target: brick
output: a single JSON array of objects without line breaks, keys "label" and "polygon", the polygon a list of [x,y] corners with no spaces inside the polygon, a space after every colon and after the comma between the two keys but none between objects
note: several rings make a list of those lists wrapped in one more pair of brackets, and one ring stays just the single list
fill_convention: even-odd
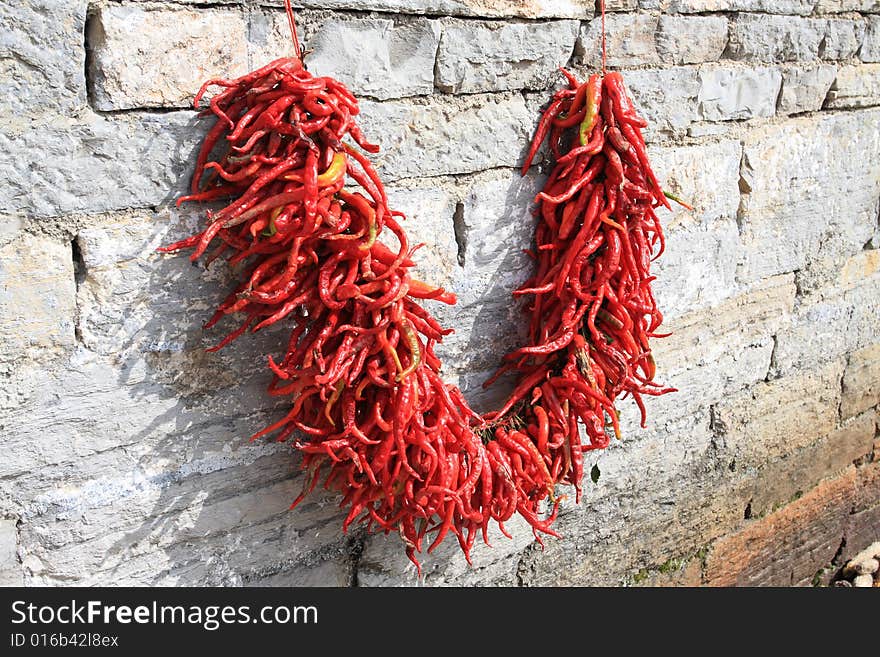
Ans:
[{"label": "brick", "polygon": [[[436,83],[438,88],[447,93],[468,93],[525,89],[545,89],[556,77],[557,69],[567,63],[572,53],[579,26],[578,21],[553,21],[538,23],[477,23],[470,21],[449,21],[444,27],[436,62]],[[435,70],[432,51],[431,71]]]},{"label": "brick", "polygon": [[733,59],[769,62],[808,61],[818,59],[827,24],[825,20],[809,18],[797,18],[751,14],[739,14],[731,23],[728,53]]},{"label": "brick", "polygon": [[91,91],[95,107],[100,110],[115,110],[145,107],[183,107],[189,105],[202,83],[211,78],[233,78],[248,72],[247,23],[244,14],[236,10],[171,8],[165,9],[148,9],[141,6],[125,4],[99,7],[89,25]]},{"label": "brick", "polygon": [[668,148],[651,147],[648,154],[664,188],[692,202],[695,211],[691,212],[673,203],[672,212],[661,213],[668,248],[653,265],[653,273],[658,277],[654,289],[665,317],[670,319],[698,309],[715,305],[736,293],[736,263],[740,249],[739,233],[736,218],[740,198],[739,183],[739,167],[742,154],[739,142],[727,140],[703,145]]},{"label": "brick", "polygon": [[477,95],[451,99],[433,98],[417,101],[362,102],[362,127],[367,137],[378,142],[382,148],[382,154],[375,159],[379,173],[386,181],[408,177],[468,173],[490,168],[505,166],[512,167],[518,164],[525,144],[529,141],[537,119],[538,103],[525,100],[521,94],[499,95]]},{"label": "brick", "polygon": [[14,3],[4,3],[0,8],[0,132],[15,133],[31,119],[45,115],[74,113],[86,106],[85,51],[83,44],[87,4],[86,0],[73,0],[63,3],[52,0],[25,0]]},{"label": "brick", "polygon": [[868,107],[880,105],[880,64],[864,64],[856,66],[844,66],[839,69],[838,74],[828,96],[826,107],[833,109]]},{"label": "brick", "polygon": [[871,452],[875,428],[876,414],[871,412],[854,417],[814,445],[808,446],[778,460],[771,461],[759,467],[752,482],[754,494],[749,503],[752,517],[760,517],[791,501],[816,485],[822,480],[834,476]]},{"label": "brick", "polygon": [[0,331],[0,367],[6,373],[15,362],[25,359],[30,362],[45,362],[57,359],[73,348],[75,340],[74,325],[76,311],[74,274],[71,245],[58,240],[21,233],[18,238],[0,248],[0,312],[4,318]]},{"label": "brick", "polygon": [[718,541],[708,555],[705,573],[707,583],[712,586],[790,586],[812,575],[834,557],[844,533],[856,479],[855,468],[849,468],[843,475],[836,479],[822,483],[791,504],[759,520],[749,523],[740,531]]},{"label": "brick", "polygon": [[47,125],[30,124],[21,132],[0,134],[0,174],[5,182],[0,193],[0,202],[8,212],[40,217],[87,211],[93,213],[132,207],[146,207],[158,205],[188,188],[190,162],[195,160],[195,150],[206,129],[206,122],[197,121],[192,112],[173,112],[157,114],[134,112],[116,116],[85,114],[78,118],[63,117]]},{"label": "brick", "polygon": [[724,66],[702,67],[699,72],[700,88],[698,99],[700,119],[712,121],[738,120],[774,116],[782,82],[782,76],[778,69],[769,67],[754,67],[746,69]]},{"label": "brick", "polygon": [[738,394],[725,398],[714,406],[714,426],[726,445],[736,456],[737,466],[757,467],[770,460],[784,457],[800,449],[814,445],[819,439],[834,430],[837,420],[837,411],[840,400],[840,381],[843,370],[843,362],[835,361],[825,365],[768,382],[760,382]]},{"label": "brick", "polygon": [[776,111],[781,114],[793,114],[820,110],[837,75],[837,69],[835,65],[825,64],[810,66],[800,64],[782,67],[782,86]]},{"label": "brick", "polygon": [[692,64],[716,61],[720,58],[727,44],[728,32],[728,20],[722,16],[697,16],[689,17],[664,15],[660,17],[657,32],[657,51],[661,61],[676,64]]},{"label": "brick", "polygon": [[859,54],[860,59],[865,62],[880,62],[880,16],[876,17],[869,17],[867,20],[866,30],[862,45]]},{"label": "brick", "polygon": [[[655,40],[658,23],[657,17],[647,14],[608,14],[606,20],[607,64],[612,67],[623,67],[650,64],[657,64],[660,60]],[[576,63],[595,67],[601,62],[602,42],[602,20],[597,17],[582,27],[575,50]]]},{"label": "brick", "polygon": [[850,354],[843,379],[843,395],[841,405],[841,414],[844,418],[851,417],[872,407],[880,404],[880,343],[864,348]]},{"label": "brick", "polygon": [[873,155],[880,152],[880,112],[872,111],[814,118],[793,119],[777,125],[751,130],[745,140],[742,173],[743,204],[740,218],[746,254],[740,273],[740,280],[747,282],[785,271],[808,270],[802,283],[812,289],[838,278],[842,255],[855,254],[871,238],[876,224],[878,194],[880,190],[880,158]]},{"label": "brick", "polygon": [[[430,94],[434,88],[434,66],[440,35],[439,21],[416,19],[396,24],[391,19],[357,19],[353,20],[329,20],[321,24],[307,42],[312,52],[307,59],[311,71],[339,79],[357,95],[381,99]],[[286,30],[286,17],[278,13],[276,18]]]}]

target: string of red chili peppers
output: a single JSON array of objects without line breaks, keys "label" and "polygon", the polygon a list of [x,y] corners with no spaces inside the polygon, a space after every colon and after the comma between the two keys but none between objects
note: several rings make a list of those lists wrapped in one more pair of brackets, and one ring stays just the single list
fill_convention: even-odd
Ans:
[{"label": "string of red chili peppers", "polygon": [[[434,535],[428,552],[438,546],[451,531],[467,557],[479,532],[486,541],[489,522],[503,523],[519,513],[532,525],[537,538],[551,529],[559,501],[553,487],[563,481],[579,487],[583,450],[606,446],[603,417],[607,410],[614,423],[613,400],[621,392],[637,395],[662,392],[651,384],[653,366],[646,343],[661,318],[651,295],[647,271],[651,247],[661,234],[650,204],[633,195],[623,178],[632,186],[659,190],[645,161],[624,154],[619,175],[585,162],[604,148],[603,124],[592,125],[587,132],[603,143],[595,153],[575,149],[551,176],[538,228],[538,273],[530,285],[537,296],[532,310],[531,345],[513,353],[505,369],[516,369],[523,378],[507,406],[483,420],[470,409],[458,388],[442,383],[434,347],[447,334],[416,299],[455,303],[454,295],[411,278],[412,250],[398,220],[402,215],[389,209],[381,180],[364,154],[343,140],[348,136],[366,152],[379,149],[366,141],[354,121],[359,109],[355,98],[338,80],[310,75],[299,57],[281,59],[233,81],[209,80],[196,97],[196,107],[210,85],[223,87],[204,112],[217,118],[200,151],[190,194],[177,202],[227,200],[224,209],[207,213],[208,225],[202,232],[162,250],[191,248],[193,261],[208,252],[207,261],[223,256],[246,269],[241,283],[205,326],[213,326],[227,315],[242,313],[245,321],[214,348],[218,350],[248,330],[255,331],[284,319],[293,326],[285,355],[280,361],[269,359],[273,379],[269,394],[291,397],[290,412],[252,438],[277,432],[277,441],[291,440],[304,455],[307,485],[292,506],[296,506],[324,475],[324,487],[340,491],[349,511],[342,528],[364,520],[370,529],[400,533],[416,566],[427,535]],[[561,131],[586,119],[601,102],[572,81],[572,89],[560,91],[542,121],[529,162],[552,124],[552,148],[558,160]],[[536,403],[516,420],[510,410],[529,393]],[[397,237],[398,251],[392,251],[377,239],[386,228]],[[591,442],[581,445],[577,419],[585,421]],[[541,503],[549,496],[554,504],[549,517],[541,519]],[[285,3],[297,52],[299,47],[289,2]],[[631,107],[617,113],[636,125]],[[617,225],[614,237],[603,227]]]}]

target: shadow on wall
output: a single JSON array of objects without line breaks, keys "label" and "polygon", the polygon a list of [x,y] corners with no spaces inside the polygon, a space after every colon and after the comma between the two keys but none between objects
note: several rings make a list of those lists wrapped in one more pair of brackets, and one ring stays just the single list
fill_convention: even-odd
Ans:
[{"label": "shadow on wall", "polygon": [[[207,331],[201,327],[234,284],[236,274],[219,261],[207,269],[191,264],[185,255],[160,255],[154,249],[197,231],[201,220],[198,210],[176,211],[170,196],[156,213],[136,211],[81,231],[76,241],[81,257],[78,293],[80,349],[76,369],[95,406],[87,417],[87,434],[105,433],[125,455],[123,462],[106,469],[107,477],[89,481],[81,492],[86,511],[80,518],[62,511],[62,518],[80,538],[74,577],[88,583],[214,585],[347,583],[350,577],[346,549],[351,540],[337,531],[342,518],[334,497],[316,492],[293,513],[287,510],[303,484],[298,459],[288,446],[264,441],[250,444],[247,437],[276,419],[286,403],[264,394],[270,379],[265,357],[279,352],[288,341],[284,326],[244,336],[217,354],[204,351],[236,326],[234,317]],[[100,531],[80,530],[82,522]]]}]

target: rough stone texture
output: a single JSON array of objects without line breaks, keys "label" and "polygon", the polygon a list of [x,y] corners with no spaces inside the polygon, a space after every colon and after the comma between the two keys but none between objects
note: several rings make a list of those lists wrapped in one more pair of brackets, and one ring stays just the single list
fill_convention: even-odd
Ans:
[{"label": "rough stone texture", "polygon": [[866,29],[861,49],[859,55],[861,60],[865,62],[880,62],[880,16],[868,18]]},{"label": "rough stone texture", "polygon": [[700,117],[705,120],[714,121],[750,119],[757,117],[768,117],[774,115],[782,81],[782,77],[778,69],[766,67],[756,67],[748,69],[723,67],[701,67],[699,74],[701,84],[698,99]]},{"label": "rough stone texture", "polygon": [[468,96],[453,100],[428,99],[417,103],[394,101],[384,103],[362,102],[362,126],[367,137],[379,143],[383,151],[374,160],[381,175],[388,180],[409,177],[468,173],[501,166],[516,166],[531,137],[533,118],[537,112],[537,103],[527,103],[522,95],[499,95]]},{"label": "rough stone texture", "polygon": [[65,2],[54,0],[28,0],[27,2],[5,3],[0,7],[0,132],[20,130],[32,117],[48,112],[61,113],[78,110],[86,105],[85,52],[82,46],[87,0],[72,0]]},{"label": "rough stone texture", "polygon": [[[595,5],[595,0],[518,0],[511,2],[504,0],[298,0],[297,5],[308,8],[387,12],[391,13],[466,16],[471,17],[544,19],[549,18],[571,18],[580,19],[592,17]],[[280,0],[264,0],[261,4],[281,6]],[[612,3],[620,0],[609,0],[609,8]]]},{"label": "rough stone texture", "polygon": [[721,11],[751,11],[774,14],[784,14],[807,15],[811,13],[816,0],[669,0],[667,9],[671,12],[694,13]]},{"label": "rough stone texture", "polygon": [[783,458],[764,465],[757,469],[753,488],[754,494],[749,503],[750,514],[757,519],[796,499],[823,479],[833,477],[856,461],[863,458],[871,453],[875,428],[876,414],[871,412],[855,417],[817,443],[798,450]]},{"label": "rough stone texture", "polygon": [[434,87],[434,65],[440,34],[440,27],[437,21],[417,19],[396,25],[389,19],[360,19],[323,23],[308,41],[311,52],[307,60],[310,70],[339,79],[358,95],[381,99],[430,94]]},{"label": "rough stone texture", "polygon": [[837,75],[837,69],[835,65],[821,64],[816,66],[807,68],[800,65],[790,65],[782,68],[782,87],[776,111],[780,114],[793,114],[820,110]]},{"label": "rough stone texture", "polygon": [[859,11],[866,12],[880,12],[880,0],[818,0],[815,6],[815,13],[838,13]]},{"label": "rough stone texture", "polygon": [[812,363],[828,361],[842,354],[868,346],[880,341],[880,328],[876,320],[880,307],[880,276],[874,275],[853,288],[843,291],[832,289],[826,290],[826,296],[815,300],[805,300],[792,317],[792,323],[777,335],[777,345],[772,371],[775,376],[795,369],[808,359]]},{"label": "rough stone texture", "polygon": [[742,173],[743,202],[740,219],[747,254],[740,273],[741,280],[752,281],[769,275],[806,268],[814,274],[815,281],[810,287],[837,277],[842,257],[860,250],[872,234],[877,220],[877,198],[880,191],[880,111],[869,111],[812,119],[799,119],[752,131],[746,136]]},{"label": "rough stone texture", "polygon": [[713,419],[717,434],[723,437],[725,444],[737,455],[737,464],[755,467],[766,461],[787,456],[798,449],[811,446],[820,438],[834,430],[837,420],[837,411],[840,400],[840,383],[843,367],[842,362],[836,361],[824,366],[769,382],[759,382],[747,390],[723,400],[715,405]]},{"label": "rough stone texture", "polygon": [[880,404],[880,343],[859,350],[850,354],[843,380],[843,395],[841,405],[841,415],[845,418],[851,417],[876,405]]},{"label": "rough stone texture", "polygon": [[859,49],[864,38],[866,26],[864,22],[840,19],[829,19],[826,25],[824,38],[821,44],[819,52],[820,58],[830,60],[842,60],[852,58]]},{"label": "rough stone texture", "polygon": [[23,577],[17,555],[17,535],[16,522],[13,520],[0,520],[0,586],[21,586],[23,583]]},{"label": "rough stone texture", "polygon": [[845,66],[840,68],[834,83],[829,94],[826,106],[833,109],[866,107],[880,105],[880,64],[866,64],[859,66]]},{"label": "rough stone texture", "polygon": [[809,18],[799,19],[781,16],[772,16],[752,14],[740,14],[731,22],[728,54],[735,59],[754,60],[768,62],[793,61],[808,61],[818,59],[827,24],[826,20]]},{"label": "rough stone texture", "polygon": [[17,133],[0,133],[0,174],[5,182],[0,192],[0,204],[10,213],[50,216],[79,211],[99,212],[116,209],[157,205],[172,198],[185,188],[188,182],[188,164],[192,159],[206,124],[189,112],[158,113],[132,113],[109,117],[88,113],[81,120],[59,117],[44,125],[30,125]]},{"label": "rough stone texture", "polygon": [[656,39],[656,48],[661,61],[677,64],[691,64],[716,61],[720,58],[727,44],[728,34],[728,20],[722,16],[689,17],[661,16],[658,23]]},{"label": "rough stone texture", "polygon": [[818,569],[831,561],[840,544],[856,480],[855,468],[851,468],[837,479],[822,483],[788,506],[760,520],[749,524],[742,531],[718,541],[708,556],[705,573],[707,584],[714,586],[744,585],[749,586],[790,586],[815,573]]},{"label": "rough stone texture", "polygon": [[668,250],[654,265],[653,273],[658,276],[655,292],[665,317],[670,319],[695,310],[716,305],[736,293],[736,253],[741,249],[736,219],[740,199],[739,170],[742,153],[740,143],[728,140],[704,145],[674,148],[650,148],[649,153],[664,188],[693,203],[694,213],[672,203],[672,212],[661,211]]},{"label": "rough stone texture", "polygon": [[187,107],[204,81],[213,78],[234,78],[248,71],[247,23],[243,13],[232,10],[168,8],[152,10],[141,6],[125,4],[99,7],[89,23],[90,61],[89,65],[91,92],[95,108],[99,110],[115,110],[145,107]]},{"label": "rough stone texture", "polygon": [[4,317],[0,331],[0,370],[7,374],[17,361],[24,360],[45,362],[60,357],[74,345],[75,289],[71,244],[23,233],[0,249],[0,313]]},{"label": "rough stone texture", "polygon": [[[611,14],[606,16],[606,30],[607,64],[611,67],[624,67],[658,63],[660,60],[655,39],[658,22],[657,17],[647,14]],[[575,50],[576,63],[585,64],[598,69],[601,65],[602,39],[601,18],[597,17],[582,27]]]},{"label": "rough stone texture", "polygon": [[[648,428],[629,399],[620,403],[623,440],[586,459],[601,470],[598,482],[585,481],[583,505],[563,502],[556,538],[542,552],[523,523],[511,522],[512,541],[491,533],[493,548],[478,547],[469,568],[452,541],[426,559],[426,578],[417,580],[396,536],[341,535],[337,496],[317,492],[293,513],[286,509],[302,484],[298,458],[287,446],[248,442],[247,437],[280,416],[290,400],[266,397],[266,357],[282,348],[285,326],[246,336],[216,354],[203,351],[236,326],[235,317],[208,331],[201,325],[240,274],[217,262],[205,269],[154,249],[198,230],[204,220],[198,209],[173,210],[171,200],[186,185],[204,123],[179,110],[210,68],[227,75],[290,53],[291,45],[281,2],[96,2],[86,31],[86,1],[28,0],[0,13],[0,177],[0,307],[8,321],[0,331],[0,433],[6,458],[0,461],[0,583],[184,585],[662,585],[807,583],[843,547],[842,560],[876,540],[880,526],[877,364],[880,360],[880,114],[876,78],[877,55],[878,0],[609,0],[610,56],[628,67],[625,80],[648,127],[649,155],[661,183],[696,209],[658,210],[667,235],[667,253],[651,266],[669,337],[652,342],[659,380],[680,392],[647,400]],[[505,2],[482,0],[304,0],[298,16],[312,71],[342,77],[362,99],[364,131],[384,146],[376,160],[413,243],[419,242],[417,276],[456,292],[459,305],[425,304],[454,332],[439,346],[446,380],[457,383],[477,410],[495,408],[513,382],[506,378],[485,392],[480,386],[505,353],[522,341],[525,324],[509,293],[531,274],[532,200],[545,179],[545,151],[525,178],[516,170],[563,64],[579,38],[578,77],[596,72],[599,53],[593,0]],[[213,35],[221,24],[230,29],[232,54],[194,46],[194,28]],[[139,15],[141,33],[125,32]]]},{"label": "rough stone texture", "polygon": [[656,139],[684,134],[690,124],[698,119],[698,98],[701,88],[697,70],[692,67],[674,67],[665,69],[645,70],[635,70],[627,73],[625,83],[639,112],[650,124],[645,136]]},{"label": "rough stone texture", "polygon": [[445,24],[436,62],[436,83],[438,88],[447,93],[467,93],[524,89],[542,89],[557,78],[557,68],[566,64],[571,55],[578,29],[577,21],[553,21],[534,24],[522,23],[507,24],[456,21]]}]

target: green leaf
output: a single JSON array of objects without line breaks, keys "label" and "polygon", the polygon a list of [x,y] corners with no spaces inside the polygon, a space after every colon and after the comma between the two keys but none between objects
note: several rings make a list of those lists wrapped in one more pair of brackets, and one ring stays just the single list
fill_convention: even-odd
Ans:
[{"label": "green leaf", "polygon": [[600,477],[601,473],[599,468],[597,464],[592,466],[590,473],[590,476],[593,483],[596,484]]}]

